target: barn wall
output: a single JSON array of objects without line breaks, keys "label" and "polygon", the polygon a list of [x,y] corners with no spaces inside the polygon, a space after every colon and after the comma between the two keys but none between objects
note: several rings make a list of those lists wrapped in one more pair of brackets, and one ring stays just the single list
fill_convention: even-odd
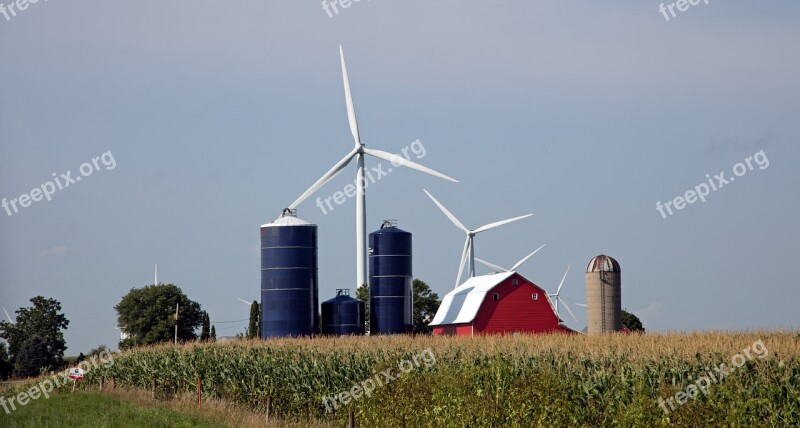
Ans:
[{"label": "barn wall", "polygon": [[[473,323],[475,334],[487,334],[525,332],[530,333],[553,332],[563,332],[567,330],[558,325],[558,318],[549,302],[545,291],[517,274],[516,273],[495,287],[486,296]],[[493,296],[497,292],[500,296],[500,301],[495,301]],[[538,293],[538,300],[532,300],[532,293]],[[518,285],[512,285],[514,279],[518,280]]]}]

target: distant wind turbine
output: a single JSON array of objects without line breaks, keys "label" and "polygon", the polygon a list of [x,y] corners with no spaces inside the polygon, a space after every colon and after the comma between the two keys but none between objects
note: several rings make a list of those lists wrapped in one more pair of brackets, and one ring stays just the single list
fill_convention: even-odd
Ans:
[{"label": "distant wind turbine", "polygon": [[546,245],[543,245],[538,248],[516,263],[512,268],[508,269],[504,268],[500,266],[481,259],[476,256],[475,260],[493,269],[494,269],[498,272],[510,272],[515,271],[523,264],[544,247]]},{"label": "distant wind turbine", "polygon": [[563,286],[566,277],[571,267],[571,263],[567,269],[556,291],[556,293],[547,295],[553,299],[553,301],[557,315],[560,317],[559,308],[559,303],[563,303],[564,307],[578,324],[578,320],[566,303],[560,296],[560,292]]},{"label": "distant wind turbine", "polygon": [[469,263],[468,267],[469,277],[475,277],[475,256],[473,239],[475,235],[484,231],[509,223],[532,216],[534,214],[529,214],[508,219],[492,223],[473,229],[469,229],[463,225],[460,221],[426,190],[422,189],[432,201],[433,201],[455,226],[462,230],[467,235],[457,275],[455,287],[459,287],[465,263],[468,261]]},{"label": "distant wind turbine", "polygon": [[5,314],[9,321],[9,323],[14,324],[14,322],[7,311],[5,307],[3,307],[3,312],[4,310]]}]

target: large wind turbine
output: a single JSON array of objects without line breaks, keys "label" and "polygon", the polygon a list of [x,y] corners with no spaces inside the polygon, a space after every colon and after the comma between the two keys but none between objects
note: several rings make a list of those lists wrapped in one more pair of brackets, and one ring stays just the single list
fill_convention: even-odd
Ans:
[{"label": "large wind turbine", "polygon": [[287,208],[294,209],[307,198],[337,175],[355,158],[357,162],[356,189],[356,233],[357,287],[367,283],[366,219],[365,183],[364,160],[366,154],[390,162],[394,165],[404,166],[413,169],[453,182],[459,181],[394,154],[378,150],[368,148],[361,142],[355,112],[343,51],[340,44],[340,56],[346,105],[349,124],[355,145],[352,150],[326,173],[304,193]]},{"label": "large wind turbine", "polygon": [[455,287],[459,286],[465,263],[468,259],[469,263],[469,277],[475,277],[475,259],[473,239],[476,234],[508,223],[532,216],[534,214],[529,214],[500,221],[492,223],[473,229],[466,228],[463,224],[426,190],[423,189],[428,196],[451,221],[454,225],[466,233],[466,239],[457,275]]}]

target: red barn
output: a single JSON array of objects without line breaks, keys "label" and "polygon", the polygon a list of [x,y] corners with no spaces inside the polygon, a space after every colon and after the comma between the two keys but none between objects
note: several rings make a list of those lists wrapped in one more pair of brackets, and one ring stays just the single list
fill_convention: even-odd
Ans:
[{"label": "red barn", "polygon": [[516,272],[499,273],[473,277],[446,295],[433,320],[429,325],[433,327],[433,335],[463,335],[490,334],[572,332],[557,315],[546,292]]}]

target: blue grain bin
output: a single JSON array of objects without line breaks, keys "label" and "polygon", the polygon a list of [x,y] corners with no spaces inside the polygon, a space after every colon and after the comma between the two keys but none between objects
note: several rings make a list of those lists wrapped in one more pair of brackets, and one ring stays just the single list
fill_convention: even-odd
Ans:
[{"label": "blue grain bin", "polygon": [[276,220],[261,226],[261,306],[262,326],[261,337],[265,339],[281,337],[305,336],[314,335],[318,320],[317,226],[297,218],[296,210],[287,210]]},{"label": "blue grain bin", "polygon": [[388,220],[383,223],[380,230],[373,232],[369,236],[370,330],[370,334],[397,334],[411,332],[413,327],[412,314],[412,234],[397,228],[396,221]]},{"label": "blue grain bin", "polygon": [[363,335],[365,331],[365,303],[349,296],[349,290],[345,289],[337,289],[337,294],[335,298],[326,301],[322,303],[321,315],[321,328],[322,334],[342,336],[343,335]]}]

